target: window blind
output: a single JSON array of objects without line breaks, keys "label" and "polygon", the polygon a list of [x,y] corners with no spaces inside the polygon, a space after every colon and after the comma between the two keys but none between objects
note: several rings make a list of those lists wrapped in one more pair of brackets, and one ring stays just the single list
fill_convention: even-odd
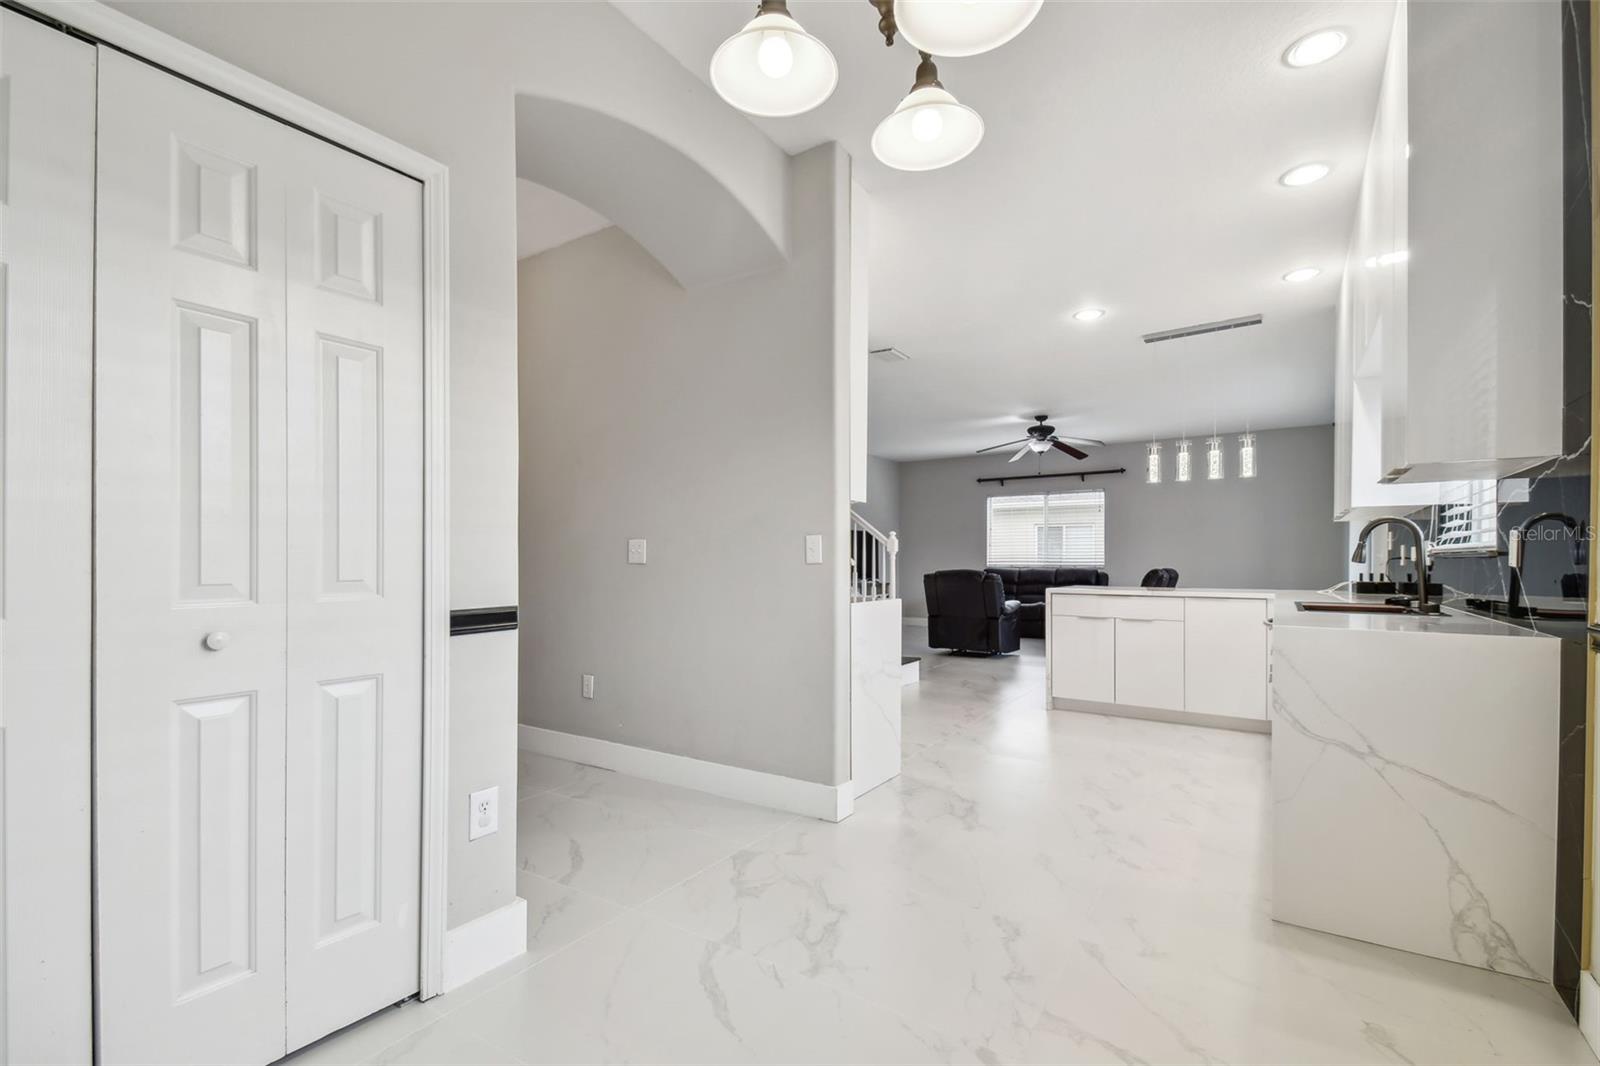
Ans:
[{"label": "window blind", "polygon": [[1433,550],[1447,552],[1492,551],[1497,548],[1497,483],[1492,479],[1441,483],[1434,532]]},{"label": "window blind", "polygon": [[1102,489],[1038,495],[990,497],[988,501],[987,564],[991,566],[1103,566],[1105,561],[1104,531],[1105,507]]}]

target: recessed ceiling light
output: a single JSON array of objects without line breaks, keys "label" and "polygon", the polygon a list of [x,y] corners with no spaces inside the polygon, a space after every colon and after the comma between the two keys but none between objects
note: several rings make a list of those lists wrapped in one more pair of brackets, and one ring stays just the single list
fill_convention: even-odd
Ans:
[{"label": "recessed ceiling light", "polygon": [[1320,269],[1308,266],[1292,270],[1282,276],[1285,282],[1296,283],[1308,281],[1320,275]]},{"label": "recessed ceiling light", "polygon": [[1280,176],[1280,183],[1289,187],[1298,187],[1314,183],[1323,179],[1331,172],[1331,166],[1324,163],[1314,162],[1295,166]]},{"label": "recessed ceiling light", "polygon": [[1290,67],[1301,68],[1316,65],[1331,59],[1342,51],[1348,42],[1348,37],[1342,30],[1326,29],[1311,33],[1301,38],[1289,47],[1284,54],[1284,60]]},{"label": "recessed ceiling light", "polygon": [[1103,317],[1106,313],[1103,308],[1084,308],[1074,312],[1072,317],[1076,320],[1082,322],[1090,322],[1095,321]]}]

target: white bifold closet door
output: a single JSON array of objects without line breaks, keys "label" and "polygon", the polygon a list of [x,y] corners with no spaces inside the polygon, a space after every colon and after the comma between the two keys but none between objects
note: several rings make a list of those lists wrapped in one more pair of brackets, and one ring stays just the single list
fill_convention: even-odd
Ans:
[{"label": "white bifold closet door", "polygon": [[0,11],[0,783],[0,879],[0,1063],[84,1063],[91,1056],[90,909],[90,523],[95,48],[12,11]]},{"label": "white bifold closet door", "polygon": [[109,49],[100,49],[96,309],[96,829],[99,1050],[102,1062],[267,1062],[419,990],[422,494],[421,194],[417,182]]}]

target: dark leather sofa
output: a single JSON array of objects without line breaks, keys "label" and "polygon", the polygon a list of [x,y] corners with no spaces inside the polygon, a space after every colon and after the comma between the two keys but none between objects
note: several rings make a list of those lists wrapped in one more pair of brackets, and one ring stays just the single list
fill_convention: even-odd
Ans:
[{"label": "dark leather sofa", "polygon": [[1045,634],[1045,590],[1049,588],[1076,585],[1108,586],[1110,576],[1103,570],[1091,567],[1029,567],[1017,568],[991,567],[985,572],[997,575],[1002,582],[1005,599],[1019,601],[1020,636],[1043,638]]},{"label": "dark leather sofa", "polygon": [[1016,651],[1020,649],[1019,616],[1020,605],[1004,596],[1001,579],[997,575],[975,570],[947,570],[925,574],[923,579],[928,612],[930,646],[954,651],[999,654]]}]

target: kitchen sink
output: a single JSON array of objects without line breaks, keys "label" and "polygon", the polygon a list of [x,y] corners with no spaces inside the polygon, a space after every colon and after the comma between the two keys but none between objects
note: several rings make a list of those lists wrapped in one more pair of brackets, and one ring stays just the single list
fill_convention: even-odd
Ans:
[{"label": "kitchen sink", "polygon": [[1370,602],[1328,601],[1296,601],[1296,607],[1301,611],[1376,614],[1418,614],[1415,608],[1407,604],[1376,601]]}]

